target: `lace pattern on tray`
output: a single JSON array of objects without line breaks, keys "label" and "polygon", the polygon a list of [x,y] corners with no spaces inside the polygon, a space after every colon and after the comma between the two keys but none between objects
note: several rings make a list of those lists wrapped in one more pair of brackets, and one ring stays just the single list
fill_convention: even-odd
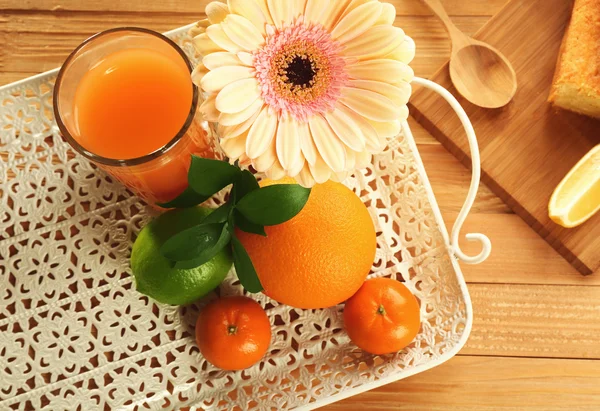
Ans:
[{"label": "lace pattern on tray", "polygon": [[[245,371],[227,372],[216,369],[203,359],[194,342],[194,323],[202,303],[179,307],[160,305],[135,291],[129,269],[130,244],[153,211],[125,188],[70,149],[57,132],[52,115],[52,89],[55,76],[51,74],[4,90],[0,98],[0,409],[14,410],[171,409],[188,406],[192,409],[285,409],[317,404],[321,400],[392,375],[402,376],[413,368],[438,359],[458,344],[466,325],[465,300],[427,196],[427,189],[415,165],[416,159],[403,135],[398,136],[366,171],[345,181],[367,204],[377,227],[377,255],[370,275],[401,278],[420,300],[423,324],[417,339],[406,349],[394,355],[374,356],[363,353],[350,342],[342,327],[342,306],[321,310],[302,310],[280,305],[261,294],[253,296],[266,308],[273,326],[273,342],[262,362]],[[232,273],[215,294],[228,295],[243,293]],[[187,34],[182,31],[174,38],[193,57],[193,52]]]}]

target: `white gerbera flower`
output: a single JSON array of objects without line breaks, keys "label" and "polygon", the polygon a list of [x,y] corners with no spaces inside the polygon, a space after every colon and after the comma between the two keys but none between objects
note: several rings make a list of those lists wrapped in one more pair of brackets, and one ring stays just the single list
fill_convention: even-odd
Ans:
[{"label": "white gerbera flower", "polygon": [[332,179],[343,180],[348,174],[369,164],[372,154],[384,150],[388,138],[396,136],[400,130],[400,122],[409,116],[406,104],[410,96],[413,71],[408,65],[414,56],[414,42],[399,28],[392,26],[397,13],[392,5],[374,0],[228,0],[227,4],[214,2],[206,6],[207,20],[200,21],[192,30],[195,48],[204,58],[193,74],[193,80],[209,95],[201,108],[207,120],[217,122],[221,145],[227,157],[248,164],[275,180],[289,175],[306,187]]}]

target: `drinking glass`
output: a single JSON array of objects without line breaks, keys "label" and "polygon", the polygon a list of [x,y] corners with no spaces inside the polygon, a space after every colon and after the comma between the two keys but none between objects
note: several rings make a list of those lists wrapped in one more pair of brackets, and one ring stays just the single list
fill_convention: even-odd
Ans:
[{"label": "drinking glass", "polygon": [[222,158],[213,132],[198,110],[201,97],[198,88],[193,84],[193,96],[188,116],[180,131],[163,146],[138,158],[124,159],[107,158],[90,151],[80,143],[81,139],[76,121],[74,100],[78,85],[85,74],[110,54],[124,50],[146,48],[158,51],[178,62],[183,61],[191,73],[193,68],[190,61],[178,45],[163,35],[150,30],[139,28],[126,27],[108,30],[95,35],[85,41],[73,51],[60,70],[54,89],[53,103],[56,122],[64,138],[76,151],[113,176],[151,205],[172,200],[180,194],[187,186],[187,174],[193,154],[206,158]]}]

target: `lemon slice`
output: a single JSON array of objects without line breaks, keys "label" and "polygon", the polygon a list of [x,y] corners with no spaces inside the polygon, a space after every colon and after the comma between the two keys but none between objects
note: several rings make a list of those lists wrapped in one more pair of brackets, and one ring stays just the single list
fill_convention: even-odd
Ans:
[{"label": "lemon slice", "polygon": [[600,208],[600,145],[597,145],[578,162],[556,188],[549,202],[549,217],[558,224],[568,228],[578,226],[594,215]]}]

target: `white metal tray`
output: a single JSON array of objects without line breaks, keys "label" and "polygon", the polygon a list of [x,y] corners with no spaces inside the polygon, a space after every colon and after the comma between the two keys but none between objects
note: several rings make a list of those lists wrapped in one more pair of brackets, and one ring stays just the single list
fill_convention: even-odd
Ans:
[{"label": "white metal tray", "polygon": [[[472,323],[471,303],[457,260],[478,264],[490,253],[489,239],[479,234],[467,236],[482,241],[483,251],[476,257],[465,256],[457,245],[460,227],[473,202],[479,181],[479,158],[474,133],[462,109],[449,93],[425,80],[414,80],[445,95],[465,124],[474,160],[472,188],[451,236],[449,238],[408,125],[366,171],[345,181],[365,201],[376,224],[378,245],[372,277],[387,276],[403,280],[420,301],[423,324],[419,335],[409,347],[393,355],[373,356],[356,349],[342,328],[342,306],[319,310],[303,310],[280,305],[261,294],[253,296],[266,308],[273,326],[273,342],[265,359],[246,371],[228,372],[214,368],[201,357],[193,339],[195,320],[202,303],[180,307],[162,306],[135,291],[129,269],[130,244],[151,213],[151,209],[119,184],[75,153],[60,137],[52,115],[52,89],[57,70],[0,87],[0,410],[178,409],[184,407],[215,410],[315,408],[432,368],[454,356],[466,342]],[[168,33],[194,58],[186,26]],[[220,286],[220,295],[243,293],[233,274]]]}]

